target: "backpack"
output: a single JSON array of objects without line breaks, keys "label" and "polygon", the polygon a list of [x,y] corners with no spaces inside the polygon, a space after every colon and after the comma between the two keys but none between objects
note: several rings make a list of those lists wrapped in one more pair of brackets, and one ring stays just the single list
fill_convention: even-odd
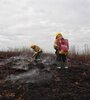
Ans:
[{"label": "backpack", "polygon": [[68,52],[69,48],[69,44],[67,39],[62,38],[62,40],[61,38],[58,44],[59,50],[59,51],[63,51],[64,53]]}]

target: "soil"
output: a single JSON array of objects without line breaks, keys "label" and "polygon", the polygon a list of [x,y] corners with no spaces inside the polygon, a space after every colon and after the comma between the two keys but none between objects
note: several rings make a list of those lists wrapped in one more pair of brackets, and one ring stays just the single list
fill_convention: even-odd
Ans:
[{"label": "soil", "polygon": [[[79,65],[76,61],[76,65],[74,64],[73,66],[73,64],[67,69],[60,69],[54,68],[56,69],[46,70],[40,69],[41,66],[42,68],[42,64],[40,65],[34,65],[28,64],[29,68],[31,65],[32,67],[27,70],[15,68],[11,67],[14,66],[12,65],[16,63],[6,63],[7,60],[3,58],[4,59],[0,60],[0,100],[90,100],[90,65],[86,66],[87,65],[83,63]],[[54,66],[52,65],[47,65],[47,68],[52,67]],[[56,67],[55,65],[54,67]],[[30,74],[31,73],[33,74]]]}]

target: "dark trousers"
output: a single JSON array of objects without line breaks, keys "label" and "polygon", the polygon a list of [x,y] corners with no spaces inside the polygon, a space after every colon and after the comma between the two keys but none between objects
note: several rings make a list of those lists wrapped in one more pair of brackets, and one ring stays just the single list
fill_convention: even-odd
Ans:
[{"label": "dark trousers", "polygon": [[42,52],[43,51],[39,52],[35,55],[35,59],[38,60],[36,59],[40,59]]},{"label": "dark trousers", "polygon": [[65,54],[58,54],[56,60],[57,61],[59,61],[66,62],[67,58]]},{"label": "dark trousers", "polygon": [[64,67],[67,65],[67,56],[64,54],[58,54],[56,60],[57,66]]}]

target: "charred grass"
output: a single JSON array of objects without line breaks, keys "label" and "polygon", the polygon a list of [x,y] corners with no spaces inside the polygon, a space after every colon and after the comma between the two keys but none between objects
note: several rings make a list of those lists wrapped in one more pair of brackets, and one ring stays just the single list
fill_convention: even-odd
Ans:
[{"label": "charred grass", "polygon": [[[68,56],[68,61],[70,65],[70,68],[66,70],[65,69],[59,70],[55,70],[52,78],[49,83],[42,84],[36,85],[38,84],[34,84],[28,83],[30,84],[21,83],[23,84],[18,84],[17,82],[13,81],[5,81],[5,77],[9,74],[19,74],[24,72],[20,70],[15,70],[9,67],[7,66],[9,65],[0,65],[0,100],[90,100],[90,54],[87,55],[83,54],[71,54],[69,55]],[[7,52],[1,51],[0,54],[0,62],[5,59],[12,57],[23,55],[31,56],[32,54],[32,52],[30,51],[5,51]],[[45,53],[42,55],[42,59],[44,59],[48,57],[48,59],[55,60],[55,55],[51,53]]]}]

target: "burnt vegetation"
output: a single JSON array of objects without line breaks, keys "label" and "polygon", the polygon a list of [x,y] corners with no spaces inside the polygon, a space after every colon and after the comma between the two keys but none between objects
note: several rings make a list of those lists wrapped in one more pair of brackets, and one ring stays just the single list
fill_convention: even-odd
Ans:
[{"label": "burnt vegetation", "polygon": [[[90,53],[88,52],[87,54],[69,53],[68,58],[68,64],[69,68],[67,69],[57,69],[55,65],[53,63],[55,60],[55,54],[49,53],[44,53],[42,56],[42,63],[36,64],[34,64],[31,58],[32,56],[32,52],[28,50],[21,50],[23,51],[18,50],[15,50],[11,51],[0,51],[0,100],[90,100]],[[43,65],[44,67],[44,68],[42,67]],[[49,70],[46,69],[50,68],[49,69]]]}]

